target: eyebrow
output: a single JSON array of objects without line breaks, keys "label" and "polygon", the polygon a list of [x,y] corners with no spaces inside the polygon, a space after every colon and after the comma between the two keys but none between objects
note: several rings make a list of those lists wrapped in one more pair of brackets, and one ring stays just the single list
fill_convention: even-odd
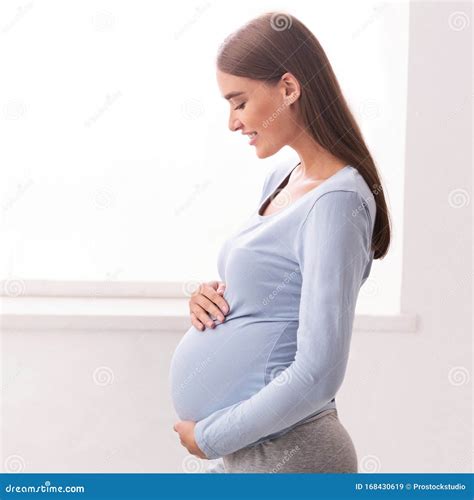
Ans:
[{"label": "eyebrow", "polygon": [[246,92],[240,91],[234,91],[229,93],[224,96],[224,99],[228,100],[238,96],[245,93]]}]

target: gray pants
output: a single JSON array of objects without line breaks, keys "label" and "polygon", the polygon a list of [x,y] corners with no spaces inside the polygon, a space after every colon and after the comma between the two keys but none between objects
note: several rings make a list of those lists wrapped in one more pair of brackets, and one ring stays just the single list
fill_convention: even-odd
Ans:
[{"label": "gray pants", "polygon": [[316,419],[298,426],[279,437],[265,441],[259,444],[247,447],[223,457],[225,472],[230,473],[357,473],[357,455],[351,438],[339,420],[337,409],[329,409],[320,414]]}]

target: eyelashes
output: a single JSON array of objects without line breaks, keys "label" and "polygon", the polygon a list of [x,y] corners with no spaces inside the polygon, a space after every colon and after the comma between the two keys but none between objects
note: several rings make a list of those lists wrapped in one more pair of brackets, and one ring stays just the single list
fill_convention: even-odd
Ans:
[{"label": "eyelashes", "polygon": [[244,109],[245,105],[245,102],[235,108],[233,109],[235,110]]}]

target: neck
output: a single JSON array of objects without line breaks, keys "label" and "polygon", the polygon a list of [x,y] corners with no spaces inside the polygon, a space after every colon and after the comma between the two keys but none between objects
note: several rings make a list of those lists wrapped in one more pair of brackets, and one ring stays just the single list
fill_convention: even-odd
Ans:
[{"label": "neck", "polygon": [[329,152],[316,143],[312,137],[305,133],[301,133],[289,146],[296,151],[300,159],[301,164],[299,167],[300,173],[296,174],[297,178],[317,181],[321,181],[330,177],[336,172],[345,166],[346,163]]}]

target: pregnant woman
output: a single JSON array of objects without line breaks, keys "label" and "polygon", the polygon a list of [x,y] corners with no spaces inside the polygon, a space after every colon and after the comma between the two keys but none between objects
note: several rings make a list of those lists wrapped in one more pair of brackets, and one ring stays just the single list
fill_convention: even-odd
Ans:
[{"label": "pregnant woman", "polygon": [[373,260],[386,256],[391,235],[387,208],[377,169],[345,100],[329,62],[319,42],[303,23],[287,14],[267,13],[247,23],[224,41],[217,58],[217,82],[222,95],[230,104],[229,129],[248,135],[259,159],[272,156],[287,144],[300,156],[297,164],[279,163],[269,171],[254,213],[220,248],[217,268],[222,281],[202,285],[190,300],[192,325],[177,346],[170,367],[170,389],[179,420],[174,427],[182,443],[193,455],[208,459],[222,458],[225,472],[345,472],[357,472],[357,457],[353,442],[338,417],[335,397],[343,381],[349,354],[355,308],[360,287],[369,275]]}]

